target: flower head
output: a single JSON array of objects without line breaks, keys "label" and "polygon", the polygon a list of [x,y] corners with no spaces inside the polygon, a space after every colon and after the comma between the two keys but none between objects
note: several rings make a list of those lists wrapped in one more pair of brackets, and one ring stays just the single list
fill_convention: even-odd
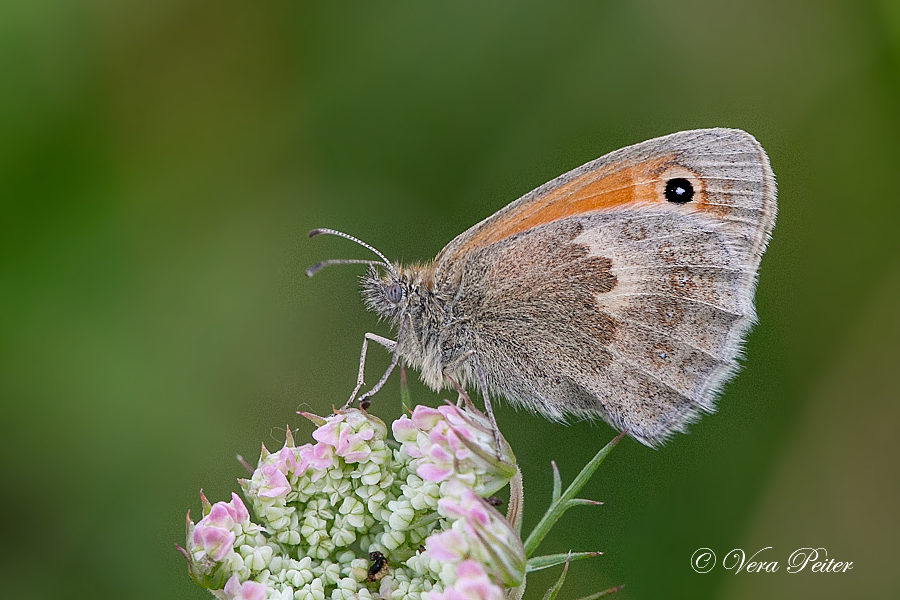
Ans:
[{"label": "flower head", "polygon": [[205,504],[205,515],[196,525],[188,521],[187,556],[192,579],[221,598],[247,600],[286,598],[309,600],[342,600],[423,599],[426,593],[434,600],[490,598],[522,580],[525,565],[521,541],[499,513],[478,496],[494,492],[514,474],[513,457],[504,441],[503,460],[497,458],[493,435],[483,415],[446,405],[438,409],[416,408],[411,417],[394,422],[394,437],[402,444],[396,451],[387,446],[387,427],[378,419],[360,410],[345,410],[325,419],[312,416],[318,426],[311,436],[315,442],[296,447],[291,439],[275,454],[264,449],[254,473],[241,483],[249,508],[234,494],[230,503]]}]

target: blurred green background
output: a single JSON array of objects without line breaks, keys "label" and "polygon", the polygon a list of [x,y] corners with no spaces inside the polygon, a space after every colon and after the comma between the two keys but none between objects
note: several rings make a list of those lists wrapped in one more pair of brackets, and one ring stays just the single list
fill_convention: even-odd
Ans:
[{"label": "blurred green background", "polygon": [[[358,235],[394,259],[427,259],[460,231],[543,182],[618,147],[682,129],[713,126],[744,127],[767,148],[778,180],[780,212],[757,292],[760,323],[749,338],[745,368],[720,401],[720,410],[657,452],[628,440],[617,448],[582,494],[606,503],[567,514],[543,551],[602,550],[605,556],[573,565],[561,597],[572,598],[624,583],[616,598],[880,598],[900,596],[900,573],[894,564],[900,528],[900,313],[900,2],[888,0],[369,3],[14,0],[0,3],[0,426],[3,528],[0,573],[5,598],[207,598],[189,579],[173,544],[182,541],[185,510],[199,511],[199,487],[213,500],[227,499],[243,472],[233,456],[257,457],[260,441],[279,448],[288,423],[305,438],[312,428],[293,413],[299,408],[325,414],[351,391],[363,332],[389,332],[361,307],[356,267],[333,268],[307,281],[302,269],[322,258],[369,256],[343,239],[305,239],[312,227],[330,226]],[[520,458],[527,484],[526,529],[548,502],[552,458],[567,481],[614,433],[604,424],[555,425],[502,406],[497,418]],[[783,564],[776,574],[694,573],[689,564],[695,549],[756,551],[769,546],[763,557]],[[846,574],[785,573],[787,557],[800,547],[825,547],[829,557],[855,564]],[[396,376],[372,408],[385,420],[400,414]],[[530,577],[528,598],[539,599],[557,572]],[[369,380],[388,363],[384,352],[371,352]],[[414,399],[434,404],[439,396],[415,386]]]}]

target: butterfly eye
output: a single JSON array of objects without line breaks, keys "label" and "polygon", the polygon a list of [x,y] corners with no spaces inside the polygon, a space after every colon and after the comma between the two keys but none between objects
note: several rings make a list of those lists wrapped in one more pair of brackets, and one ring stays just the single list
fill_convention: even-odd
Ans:
[{"label": "butterfly eye", "polygon": [[398,303],[402,300],[403,296],[403,290],[402,286],[398,283],[392,283],[385,291],[385,296],[387,300],[393,303]]},{"label": "butterfly eye", "polygon": [[668,201],[679,204],[683,204],[688,202],[693,198],[694,192],[692,184],[686,178],[673,178],[666,183],[665,192],[665,196]]}]

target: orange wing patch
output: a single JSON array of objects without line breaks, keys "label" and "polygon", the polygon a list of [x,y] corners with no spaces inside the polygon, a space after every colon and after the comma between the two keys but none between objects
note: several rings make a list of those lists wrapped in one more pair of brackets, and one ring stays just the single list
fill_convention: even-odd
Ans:
[{"label": "orange wing patch", "polygon": [[465,248],[482,247],[537,226],[571,216],[638,203],[666,203],[664,192],[666,183],[669,179],[680,177],[688,179],[693,184],[695,196],[690,204],[696,209],[715,211],[715,206],[706,204],[706,192],[704,183],[698,175],[676,162],[675,156],[670,155],[647,160],[631,165],[619,163],[607,164],[579,176],[567,182],[505,214],[500,214],[491,225],[473,233],[465,244]]}]

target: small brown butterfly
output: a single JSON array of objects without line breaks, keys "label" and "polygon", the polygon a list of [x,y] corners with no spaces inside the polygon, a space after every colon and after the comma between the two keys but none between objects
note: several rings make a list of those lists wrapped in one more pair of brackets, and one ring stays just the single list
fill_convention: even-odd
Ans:
[{"label": "small brown butterfly", "polygon": [[376,253],[381,261],[333,260],[320,262],[306,270],[310,276],[329,264],[365,263],[371,266],[361,282],[366,305],[397,328],[396,341],[367,332],[362,348],[358,379],[350,403],[361,389],[368,341],[375,341],[393,352],[390,366],[376,385],[358,399],[365,405],[400,360],[420,370],[423,381],[437,391],[453,382],[478,384],[491,418],[489,394],[498,394],[548,418],[599,417],[649,446],[656,446],[706,412],[712,412],[719,389],[736,373],[744,336],[755,320],[754,297],[758,267],[772,230],[777,210],[775,182],[766,153],[749,133],[732,129],[707,129],[676,133],[618,150],[564,174],[515,201],[455,238],[429,263],[407,266],[389,262],[379,251],[349,235],[329,229],[312,230],[309,235],[332,234],[348,238]]}]

